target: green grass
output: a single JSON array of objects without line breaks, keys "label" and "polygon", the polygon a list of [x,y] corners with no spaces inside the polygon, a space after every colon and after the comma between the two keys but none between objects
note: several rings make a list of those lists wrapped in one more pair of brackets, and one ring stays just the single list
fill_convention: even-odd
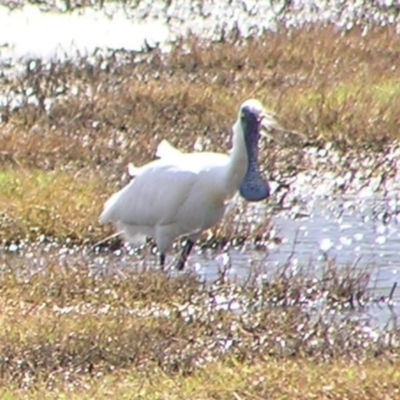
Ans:
[{"label": "green grass", "polygon": [[89,171],[81,174],[70,172],[17,169],[8,169],[0,172],[0,202],[2,213],[1,235],[3,239],[14,237],[14,238],[33,239],[41,235],[56,238],[60,240],[72,239],[76,241],[85,242],[88,236],[100,237],[99,230],[96,226],[101,207],[101,199],[105,198],[106,194],[102,193],[104,186],[100,176]]}]

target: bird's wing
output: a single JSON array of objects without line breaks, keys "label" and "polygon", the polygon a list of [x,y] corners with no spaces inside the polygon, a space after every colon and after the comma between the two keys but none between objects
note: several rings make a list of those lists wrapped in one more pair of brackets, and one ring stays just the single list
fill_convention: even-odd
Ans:
[{"label": "bird's wing", "polygon": [[157,160],[142,168],[139,175],[120,191],[113,195],[106,203],[102,214],[100,220],[104,223],[113,221],[131,225],[150,226],[168,224],[175,222],[174,218],[187,199],[196,182],[198,174],[195,172],[181,168],[167,163],[163,160]]}]

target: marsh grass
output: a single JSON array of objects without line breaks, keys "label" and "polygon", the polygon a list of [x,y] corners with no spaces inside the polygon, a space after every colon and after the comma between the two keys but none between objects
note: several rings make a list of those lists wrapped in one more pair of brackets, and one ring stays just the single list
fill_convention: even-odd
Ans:
[{"label": "marsh grass", "polygon": [[[96,241],[101,235],[97,217],[105,198],[126,183],[126,165],[133,160],[138,166],[153,159],[157,145],[164,137],[183,150],[191,151],[197,138],[203,138],[204,150],[225,151],[230,147],[230,128],[236,116],[238,106],[245,98],[258,97],[275,113],[285,127],[302,132],[307,140],[283,135],[281,142],[264,144],[260,155],[264,171],[280,182],[287,173],[292,176],[307,167],[302,150],[307,146],[322,146],[329,141],[340,155],[339,162],[330,167],[345,171],[365,151],[376,156],[376,164],[389,145],[399,137],[400,96],[398,96],[400,77],[397,61],[399,57],[400,39],[393,28],[374,28],[364,37],[357,28],[345,34],[326,26],[299,31],[268,34],[256,40],[206,44],[193,37],[179,43],[170,55],[162,55],[156,50],[147,55],[120,52],[76,62],[44,63],[39,60],[28,62],[25,72],[17,77],[5,73],[1,82],[3,92],[11,101],[0,109],[2,121],[0,128],[0,165],[3,170],[2,203],[7,201],[2,239],[7,241],[22,237],[49,235],[62,239],[68,237],[77,242]],[[63,170],[64,178],[59,177],[40,193],[26,177],[40,173],[44,183],[55,179],[55,171]],[[387,166],[383,166],[384,174],[396,174]],[[22,99],[18,107],[11,100],[15,97]],[[27,193],[25,202],[17,191]],[[9,195],[12,190],[16,195],[15,201]]]},{"label": "marsh grass", "polygon": [[380,362],[372,361],[362,366],[356,363],[315,364],[311,362],[303,361],[265,359],[256,364],[239,363],[234,360],[212,363],[188,376],[171,377],[156,368],[146,373],[136,370],[124,370],[113,373],[106,377],[81,378],[78,389],[73,384],[65,385],[56,382],[51,391],[43,384],[37,384],[29,393],[17,388],[0,388],[0,395],[6,400],[23,399],[106,399],[111,397],[121,399],[147,399],[152,400],[189,398],[199,400],[217,399],[221,400],[240,399],[252,400],[277,399],[330,399],[341,400],[345,398],[352,400],[361,399],[378,399],[382,398],[395,399],[399,393],[399,372],[397,364],[389,365]]},{"label": "marsh grass", "polygon": [[[312,393],[336,399],[345,394],[354,399],[357,393],[372,399],[380,387],[393,395],[398,389],[398,327],[381,333],[373,331],[367,321],[353,318],[347,314],[350,294],[345,280],[340,284],[333,276],[352,273],[353,291],[358,292],[363,300],[367,300],[365,274],[354,270],[346,272],[331,264],[329,273],[318,279],[300,271],[293,275],[285,268],[266,280],[257,271],[246,282],[230,280],[224,271],[212,282],[205,284],[189,273],[174,278],[156,271],[119,274],[95,274],[80,260],[71,265],[51,264],[41,270],[30,268],[19,270],[3,264],[0,279],[1,330],[0,335],[0,380],[4,397],[8,392],[9,398],[38,397],[42,394],[48,398],[69,394],[70,398],[104,397],[111,392],[119,398],[177,398],[184,395],[194,398],[231,398],[233,391],[243,398],[279,398],[285,394],[294,395],[297,390],[299,398],[310,398]],[[318,312],[317,304],[325,309]]]},{"label": "marsh grass", "polygon": [[28,169],[5,169],[0,174],[1,235],[3,239],[3,243],[7,243],[7,238],[33,240],[42,235],[49,238],[56,238],[62,241],[69,240],[85,243],[87,236],[96,235],[100,236],[100,231],[96,224],[87,225],[88,220],[95,221],[100,211],[99,202],[102,197],[100,188],[103,188],[101,178],[90,171],[83,171],[76,173],[57,171],[48,171]]}]

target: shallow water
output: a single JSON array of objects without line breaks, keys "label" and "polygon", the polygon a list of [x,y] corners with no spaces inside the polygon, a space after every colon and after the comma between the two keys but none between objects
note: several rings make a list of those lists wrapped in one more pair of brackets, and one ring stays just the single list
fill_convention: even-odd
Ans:
[{"label": "shallow water", "polygon": [[[362,270],[369,270],[371,275],[370,287],[376,298],[388,296],[395,282],[400,282],[400,193],[388,198],[378,194],[364,198],[354,195],[347,195],[327,200],[325,197],[305,198],[301,212],[278,212],[272,217],[271,226],[277,239],[267,245],[267,250],[255,251],[250,248],[241,251],[229,250],[229,260],[226,255],[220,255],[216,261],[198,259],[199,265],[194,267],[209,279],[215,278],[217,270],[229,261],[240,276],[245,276],[252,264],[256,267],[263,264],[270,273],[283,265],[289,265],[293,271],[300,268],[309,266],[317,274],[326,267],[328,261],[344,267],[355,267]],[[395,290],[393,298],[396,308],[400,307],[400,290]]]},{"label": "shallow water", "polygon": [[63,59],[91,55],[96,51],[117,50],[140,51],[147,48],[159,47],[167,52],[170,44],[190,33],[208,40],[222,40],[226,35],[233,34],[243,37],[260,35],[267,31],[275,31],[281,27],[292,29],[311,24],[322,24],[331,23],[339,29],[348,30],[358,25],[362,25],[365,34],[372,24],[383,26],[391,25],[400,30],[400,16],[396,11],[395,2],[390,0],[372,2],[368,5],[360,2],[294,0],[290,2],[283,0],[278,1],[228,0],[194,2],[185,0],[173,0],[169,2],[152,0],[125,5],[117,2],[105,3],[103,7],[82,7],[72,11],[65,10],[66,2],[55,2],[52,6],[28,4],[12,10],[4,6],[0,6],[0,61],[12,63],[21,59]]},{"label": "shallow water", "polygon": [[[312,199],[304,199],[304,205],[301,213],[292,214],[287,211],[273,212],[271,226],[274,238],[261,250],[255,250],[253,244],[245,243],[240,249],[231,247],[227,251],[210,249],[200,251],[198,247],[190,256],[185,272],[195,273],[207,281],[213,281],[217,279],[221,270],[226,270],[228,277],[244,279],[253,271],[257,269],[267,279],[283,266],[288,266],[292,273],[303,271],[319,277],[331,262],[340,267],[353,266],[358,269],[369,272],[371,277],[369,283],[373,304],[361,313],[361,317],[371,318],[377,326],[383,326],[400,313],[400,288],[395,289],[389,306],[387,300],[394,284],[400,280],[400,266],[398,252],[400,245],[400,195],[394,195],[389,199],[377,194],[375,196],[362,198],[352,195],[339,196],[329,201],[320,196]],[[123,275],[127,269],[142,270],[157,268],[157,259],[148,246],[139,254],[128,246],[114,252],[89,253],[86,248],[68,248],[54,244],[28,245],[19,250],[15,248],[5,256],[8,264],[23,268],[30,264],[32,273],[44,269],[54,261],[72,267],[86,263],[94,274],[113,273]],[[255,205],[256,218],[260,221],[271,218],[271,210]],[[172,266],[176,256],[175,252],[168,255],[167,262]]]},{"label": "shallow water", "polygon": [[372,197],[362,198],[355,196],[346,196],[335,199],[314,199],[307,204],[307,208],[299,218],[292,219],[284,215],[278,215],[273,218],[274,224],[279,231],[279,235],[284,238],[283,243],[273,248],[270,259],[279,264],[292,252],[293,246],[296,254],[291,261],[293,265],[306,263],[310,260],[323,260],[327,257],[336,259],[339,264],[356,264],[360,267],[377,266],[381,269],[392,270],[397,274],[399,267],[398,251],[400,242],[400,229],[399,224],[400,200],[398,195],[394,195],[390,199],[377,195]]},{"label": "shallow water", "polygon": [[67,58],[90,55],[97,49],[109,49],[113,50],[122,49],[129,51],[138,51],[142,50],[145,40],[151,43],[159,43],[168,41],[168,30],[164,23],[156,21],[137,21],[133,22],[129,20],[121,7],[115,8],[111,19],[105,12],[90,8],[69,13],[43,12],[37,6],[27,5],[22,8],[12,11],[0,5],[0,25],[2,30],[0,40],[0,59],[6,60],[33,59],[38,58],[46,60]]},{"label": "shallow water", "polygon": [[[289,264],[294,268],[298,266],[311,264],[318,269],[324,267],[327,259],[334,260],[340,266],[353,266],[371,272],[370,286],[374,293],[375,297],[388,296],[395,282],[400,281],[400,259],[399,255],[400,243],[400,198],[399,194],[393,195],[390,199],[378,195],[362,198],[358,196],[345,196],[328,201],[324,198],[315,199],[307,205],[308,216],[305,212],[301,218],[293,219],[283,215],[276,215],[273,219],[273,225],[283,239],[281,244],[271,246],[268,258],[270,266],[279,266],[290,258]],[[395,290],[393,299],[399,308],[400,290]]]}]

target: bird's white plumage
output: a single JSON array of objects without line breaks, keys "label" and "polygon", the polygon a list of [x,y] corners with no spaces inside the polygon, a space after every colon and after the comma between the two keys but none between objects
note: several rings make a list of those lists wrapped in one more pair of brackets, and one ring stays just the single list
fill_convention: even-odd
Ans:
[{"label": "bird's white plumage", "polygon": [[[133,239],[138,233],[154,238],[160,252],[164,253],[176,238],[183,236],[195,241],[202,232],[216,224],[223,217],[227,204],[239,189],[247,170],[247,156],[243,130],[240,122],[241,110],[238,119],[233,128],[233,147],[230,155],[206,152],[182,153],[166,141],[161,142],[156,153],[160,159],[138,168],[131,165],[129,173],[134,177],[129,184],[110,198],[106,203],[100,219],[102,223],[113,222],[122,230],[129,239]],[[241,109],[247,105],[263,113],[263,106],[256,100],[250,100],[242,104]]]},{"label": "bird's white plumage", "polygon": [[177,157],[178,157],[184,153],[179,150],[170,144],[167,140],[163,139],[160,143],[157,148],[156,155],[159,158],[166,160],[168,159],[173,160]]},{"label": "bird's white plumage", "polygon": [[217,223],[224,213],[226,201],[230,199],[235,192],[227,193],[223,184],[223,173],[229,161],[229,157],[223,154],[209,153],[181,153],[180,158],[173,163],[169,160],[162,159],[154,161],[141,168],[140,173],[124,188],[109,199],[106,204],[100,222],[117,222],[118,227],[124,231],[128,238],[135,237],[138,233],[142,233],[155,239],[160,251],[166,251],[176,237],[184,235],[189,235],[196,239],[199,233]]}]

